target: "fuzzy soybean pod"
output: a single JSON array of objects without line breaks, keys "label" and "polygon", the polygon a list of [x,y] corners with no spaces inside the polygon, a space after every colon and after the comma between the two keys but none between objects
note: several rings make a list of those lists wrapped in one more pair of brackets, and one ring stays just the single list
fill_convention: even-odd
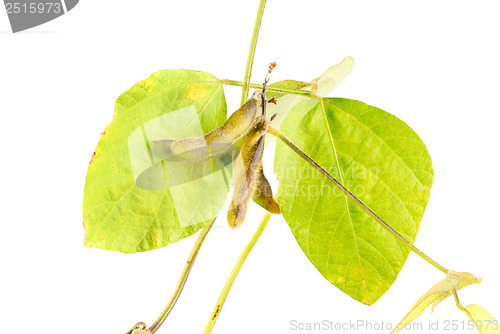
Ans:
[{"label": "fuzzy soybean pod", "polygon": [[277,202],[272,193],[272,189],[267,179],[264,174],[262,164],[262,159],[261,159],[258,167],[256,173],[256,181],[255,188],[252,195],[252,200],[257,204],[269,212],[275,214],[281,214],[280,208]]},{"label": "fuzzy soybean pod", "polygon": [[241,151],[240,158],[236,165],[233,185],[234,189],[232,201],[229,208],[227,217],[229,225],[233,228],[240,226],[243,222],[245,218],[250,197],[259,205],[268,211],[277,214],[281,213],[280,209],[276,201],[272,195],[272,190],[263,172],[262,165],[262,159],[264,150],[265,134],[264,128],[267,124],[265,118],[259,116],[256,120],[252,133],[244,143]]},{"label": "fuzzy soybean pod", "polygon": [[254,132],[244,143],[240,153],[239,161],[237,161],[234,174],[233,185],[234,187],[232,200],[227,215],[227,219],[230,227],[233,228],[239,227],[244,221],[248,207],[248,203],[253,194],[253,191],[255,187],[259,160],[262,156],[264,148],[264,138],[260,132]]},{"label": "fuzzy soybean pod", "polygon": [[258,99],[257,100],[258,92],[255,92],[250,99],[231,115],[223,125],[213,130],[204,136],[175,140],[164,139],[153,142],[153,151],[162,160],[191,162],[202,161],[211,158],[216,158],[229,153],[237,149],[238,142],[245,138],[252,127],[257,113]]}]

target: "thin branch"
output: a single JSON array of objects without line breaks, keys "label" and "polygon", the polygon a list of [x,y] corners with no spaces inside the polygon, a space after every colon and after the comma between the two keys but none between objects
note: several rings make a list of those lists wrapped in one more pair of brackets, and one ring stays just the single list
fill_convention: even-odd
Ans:
[{"label": "thin branch", "polygon": [[333,183],[341,189],[344,193],[358,204],[362,208],[370,214],[382,227],[388,231],[405,246],[414,252],[426,261],[438,269],[446,274],[448,273],[448,269],[438,263],[418,249],[409,241],[405,238],[373,211],[326,171],[285,137],[279,130],[269,125],[269,133],[275,136],[285,143],[289,147],[302,158],[324,175]]},{"label": "thin branch", "polygon": [[179,279],[175,290],[166,306],[157,319],[150,327],[148,330],[153,334],[158,330],[165,321],[168,316],[173,308],[179,297],[184,287],[186,281],[202,245],[205,239],[213,225],[215,221],[215,218],[210,224],[203,228],[198,236],[189,256],[181,275]]},{"label": "thin branch", "polygon": [[257,42],[262,20],[265,7],[266,3],[266,0],[260,0],[251,41],[247,58],[242,94],[241,105],[245,103],[248,98],[249,91],[250,87],[251,74],[253,66],[253,62],[255,54]]},{"label": "thin branch", "polygon": [[[275,92],[287,94],[297,95],[309,97],[316,97],[310,91],[302,90],[298,90],[269,86],[268,85],[267,90],[271,92]],[[223,85],[227,85],[243,87],[244,83],[240,81],[231,80],[227,79],[222,79],[221,81]],[[258,89],[262,90],[264,85],[260,84],[250,83],[248,88]]]},{"label": "thin branch", "polygon": [[458,296],[456,288],[453,288],[453,292],[452,290],[454,297],[455,301],[458,308],[463,311],[467,312],[464,306],[461,304],[459,299]]},{"label": "thin branch", "polygon": [[261,222],[248,243],[243,250],[238,259],[230,275],[227,280],[216,304],[204,331],[204,334],[208,334],[211,333],[221,311],[225,301],[234,282],[243,265],[249,254],[259,238],[266,227],[272,215],[270,213],[266,213]]}]

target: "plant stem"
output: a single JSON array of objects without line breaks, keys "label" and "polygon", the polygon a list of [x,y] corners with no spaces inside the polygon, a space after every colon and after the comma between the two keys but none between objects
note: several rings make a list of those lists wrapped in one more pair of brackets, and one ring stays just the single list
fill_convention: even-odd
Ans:
[{"label": "plant stem", "polygon": [[[271,92],[277,92],[287,94],[297,95],[309,97],[314,97],[314,96],[310,91],[302,90],[297,90],[284,88],[280,88],[271,86],[267,86],[267,90]],[[244,83],[240,81],[236,81],[227,79],[222,79],[221,81],[223,85],[227,85],[243,87]],[[263,89],[263,85],[261,84],[250,83],[249,88],[259,89]]]},{"label": "plant stem", "polygon": [[194,263],[201,247],[205,239],[213,225],[215,221],[215,218],[210,224],[203,228],[196,240],[195,244],[194,244],[181,275],[179,279],[175,290],[166,306],[157,319],[150,327],[148,330],[152,333],[155,333],[161,326],[169,315],[180,295]]},{"label": "plant stem", "polygon": [[266,0],[260,0],[251,41],[248,53],[246,66],[243,86],[242,93],[241,106],[245,103],[248,98],[249,91],[250,87],[251,74],[253,66],[253,62],[255,54],[257,42],[258,37],[263,16],[264,10],[266,4]]},{"label": "plant stem", "polygon": [[212,330],[219,315],[229,292],[240,270],[252,249],[261,235],[270,219],[272,215],[270,213],[266,213],[254,234],[240,255],[230,275],[227,280],[216,304],[204,331],[204,334],[209,334]]},{"label": "plant stem", "polygon": [[459,309],[467,313],[468,313],[463,305],[461,304],[459,299],[458,296],[456,288],[453,288],[453,293],[456,304]]},{"label": "plant stem", "polygon": [[374,217],[379,224],[390,233],[405,246],[414,252],[426,261],[438,269],[446,274],[448,273],[448,269],[447,269],[432,259],[417,248],[410,242],[400,234],[379,216],[353,194],[338,181],[327,172],[307,155],[298,148],[290,141],[277,129],[269,125],[269,133],[275,136],[285,143],[289,147],[302,158],[328,178],[333,183],[337,186],[349,197],[353,200],[373,217]]},{"label": "plant stem", "polygon": [[[255,233],[240,255],[223,289],[207,325],[204,332],[206,334],[211,332],[219,315],[228,294],[243,264],[262,233],[271,217],[271,213],[266,213]],[[244,82],[229,81],[228,79],[226,84],[237,84],[242,86],[241,106],[245,103],[248,98],[251,82],[251,76],[258,37],[266,3],[266,0],[260,0],[255,22],[249,49],[247,59],[244,78]]]}]

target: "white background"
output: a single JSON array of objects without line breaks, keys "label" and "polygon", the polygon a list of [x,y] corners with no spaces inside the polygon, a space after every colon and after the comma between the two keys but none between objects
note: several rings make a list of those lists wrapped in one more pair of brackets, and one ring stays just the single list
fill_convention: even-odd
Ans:
[{"label": "white background", "polygon": [[[220,78],[242,79],[258,1],[81,1],[72,11],[58,19],[20,34],[10,34],[7,15],[0,12],[0,110],[1,114],[0,215],[0,318],[3,330],[16,327],[16,333],[124,333],[137,321],[152,323],[168,299],[196,236],[159,250],[137,254],[123,254],[84,247],[81,208],[87,166],[102,131],[112,119],[115,99],[134,84],[163,68],[184,68],[204,70]],[[498,243],[500,194],[499,157],[500,92],[499,1],[304,1],[268,0],[254,66],[254,82],[261,82],[270,60],[279,63],[271,79],[310,80],[350,54],[356,62],[352,73],[332,95],[358,99],[392,113],[406,122],[423,138],[433,159],[435,179],[416,245],[442,264],[459,271],[469,271],[483,278],[483,283],[463,290],[460,294],[463,304],[478,303],[500,318],[500,279]],[[228,298],[213,333],[324,333],[333,331],[291,331],[289,321],[314,322],[325,320],[341,323],[360,320],[397,323],[419,296],[444,276],[412,253],[392,288],[370,308],[355,301],[327,282],[306,259],[282,217],[274,217],[246,262]],[[223,214],[204,244],[181,299],[159,333],[201,333],[235,260],[264,213],[256,207],[241,228],[232,231],[226,224]],[[419,319],[425,329],[429,322],[439,321],[442,333],[446,321],[467,319],[450,298],[431,315],[428,309]],[[230,111],[236,108],[240,97],[238,88],[226,89]],[[273,160],[266,158],[269,175]]]}]

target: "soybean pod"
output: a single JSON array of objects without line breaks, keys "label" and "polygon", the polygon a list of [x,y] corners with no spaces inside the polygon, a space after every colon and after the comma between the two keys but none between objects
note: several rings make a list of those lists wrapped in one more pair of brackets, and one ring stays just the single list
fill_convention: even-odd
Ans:
[{"label": "soybean pod", "polygon": [[256,182],[254,191],[252,195],[252,200],[257,204],[269,212],[275,214],[281,214],[280,208],[277,202],[272,193],[272,189],[267,179],[264,174],[261,160],[256,172]]},{"label": "soybean pod", "polygon": [[243,145],[241,152],[241,157],[235,171],[233,198],[229,208],[227,217],[229,225],[233,228],[240,226],[243,222],[245,218],[250,198],[256,203],[268,211],[275,214],[281,213],[279,206],[272,194],[272,190],[268,181],[263,172],[262,163],[262,159],[264,150],[265,136],[267,129],[267,122],[263,116],[257,118],[252,134]]},{"label": "soybean pod", "polygon": [[154,141],[152,146],[154,154],[161,160],[190,162],[203,161],[212,158],[216,158],[232,152],[237,149],[240,142],[245,139],[253,125],[257,112],[258,100],[257,98],[258,92],[255,92],[250,99],[231,115],[223,125],[211,131],[204,136],[181,139],[177,140],[165,139]]},{"label": "soybean pod", "polygon": [[264,150],[264,138],[260,131],[254,131],[243,145],[241,152],[240,158],[236,165],[233,185],[234,188],[232,200],[228,211],[227,218],[230,227],[235,228],[240,226],[243,222],[245,218],[248,206],[248,203],[253,194],[254,189],[255,189],[257,169]]}]

